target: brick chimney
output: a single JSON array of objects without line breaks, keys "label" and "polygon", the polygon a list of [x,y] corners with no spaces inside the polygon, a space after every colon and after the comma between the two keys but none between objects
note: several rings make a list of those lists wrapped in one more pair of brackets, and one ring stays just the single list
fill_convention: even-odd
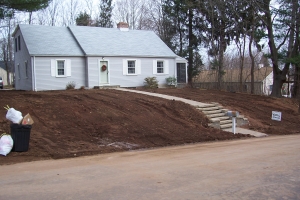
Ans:
[{"label": "brick chimney", "polygon": [[117,25],[117,28],[121,31],[129,31],[129,27],[128,23],[123,22],[119,22]]}]

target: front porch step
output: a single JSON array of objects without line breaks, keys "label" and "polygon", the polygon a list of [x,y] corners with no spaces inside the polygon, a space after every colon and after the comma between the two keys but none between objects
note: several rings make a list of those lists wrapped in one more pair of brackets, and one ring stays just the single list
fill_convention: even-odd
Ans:
[{"label": "front porch step", "polygon": [[94,89],[109,89],[116,88],[120,88],[120,85],[104,85],[102,86],[94,86]]}]

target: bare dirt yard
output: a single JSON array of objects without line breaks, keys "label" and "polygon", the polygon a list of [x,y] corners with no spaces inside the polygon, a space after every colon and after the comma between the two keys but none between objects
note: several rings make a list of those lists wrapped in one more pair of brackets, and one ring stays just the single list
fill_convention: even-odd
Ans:
[{"label": "bare dirt yard", "polygon": [[[5,117],[6,111],[3,107],[8,105],[22,112],[23,116],[28,113],[32,116],[34,123],[31,130],[29,152],[12,152],[5,157],[0,155],[0,165],[39,160],[83,156],[120,151],[125,151],[137,149],[142,149],[211,141],[238,139],[243,139],[251,136],[230,133],[208,127],[208,120],[195,108],[179,101],[167,100],[140,94],[111,90],[77,90],[38,92],[18,91],[0,91],[1,106],[0,113],[0,133],[10,133],[10,123]],[[295,134],[300,133],[300,116],[297,112],[297,103],[292,99],[283,98],[279,99],[262,96],[185,88],[183,89],[158,89],[152,92],[168,94],[207,103],[218,102],[227,108],[238,111],[249,119],[250,124],[247,128],[260,131],[269,134]],[[271,121],[272,110],[282,112],[282,122]]]}]

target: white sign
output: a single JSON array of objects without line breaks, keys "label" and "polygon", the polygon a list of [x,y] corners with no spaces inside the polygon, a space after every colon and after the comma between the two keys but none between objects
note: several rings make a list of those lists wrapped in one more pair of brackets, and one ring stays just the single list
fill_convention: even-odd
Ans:
[{"label": "white sign", "polygon": [[272,111],[272,120],[281,121],[281,112],[276,111]]}]

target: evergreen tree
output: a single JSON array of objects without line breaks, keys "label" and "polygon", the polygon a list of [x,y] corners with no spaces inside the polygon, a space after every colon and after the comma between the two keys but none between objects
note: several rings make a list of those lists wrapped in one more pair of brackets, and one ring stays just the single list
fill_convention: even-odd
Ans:
[{"label": "evergreen tree", "polygon": [[13,12],[13,10],[25,11],[30,12],[46,8],[51,0],[1,0],[0,3],[0,18],[3,18],[7,16],[11,16]]},{"label": "evergreen tree", "polygon": [[92,25],[90,23],[91,18],[89,14],[86,13],[86,11],[82,12],[80,12],[80,13],[76,19],[76,25],[79,26],[88,26]]},{"label": "evergreen tree", "polygon": [[100,7],[100,11],[99,20],[97,20],[97,26],[101,27],[112,28],[113,26],[112,19],[111,21],[112,13],[112,8],[113,10],[112,4],[112,0],[101,0]]},{"label": "evergreen tree", "polygon": [[[188,82],[191,84],[193,77],[199,73],[198,66],[194,64],[195,58],[194,60],[194,55],[197,50],[199,44],[201,40],[200,41],[201,36],[198,34],[201,34],[201,31],[198,31],[199,23],[197,13],[197,1],[193,0],[165,0],[163,3],[163,9],[166,16],[169,22],[172,22],[173,26],[169,30],[172,35],[172,41],[175,53],[182,57],[186,57],[188,60]],[[201,57],[197,56],[197,63]]]}]

